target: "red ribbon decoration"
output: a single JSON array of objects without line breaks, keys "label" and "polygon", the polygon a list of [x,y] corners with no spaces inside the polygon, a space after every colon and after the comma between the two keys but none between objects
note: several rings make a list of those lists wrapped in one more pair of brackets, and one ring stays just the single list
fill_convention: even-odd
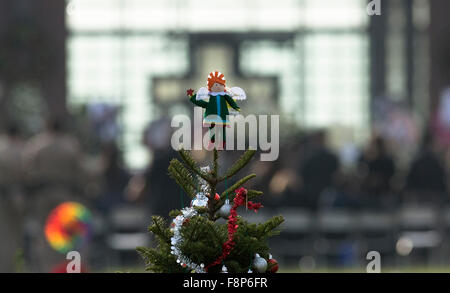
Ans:
[{"label": "red ribbon decoration", "polygon": [[[235,190],[236,195],[233,201],[233,206],[230,211],[230,215],[228,219],[228,240],[223,244],[222,249],[222,254],[212,263],[205,267],[206,272],[210,268],[221,263],[231,252],[235,246],[234,235],[236,232],[238,227],[237,222],[237,214],[236,209],[240,206],[246,205],[247,191],[244,187]],[[254,203],[248,200],[247,204],[247,208],[256,212],[257,212],[259,208],[263,207],[261,203]]]}]

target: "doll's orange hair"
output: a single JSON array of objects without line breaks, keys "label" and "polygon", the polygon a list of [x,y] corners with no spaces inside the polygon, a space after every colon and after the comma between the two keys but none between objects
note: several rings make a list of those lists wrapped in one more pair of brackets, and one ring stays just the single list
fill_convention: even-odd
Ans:
[{"label": "doll's orange hair", "polygon": [[225,85],[226,81],[223,73],[222,73],[218,71],[212,71],[208,76],[207,82],[208,88],[208,90],[211,90],[211,87],[215,84],[213,83],[218,83],[224,85]]}]

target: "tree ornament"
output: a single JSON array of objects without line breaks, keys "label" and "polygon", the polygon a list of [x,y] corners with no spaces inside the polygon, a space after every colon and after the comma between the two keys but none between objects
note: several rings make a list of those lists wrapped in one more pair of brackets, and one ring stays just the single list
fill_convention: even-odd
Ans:
[{"label": "tree ornament", "polygon": [[278,262],[274,259],[273,259],[271,254],[269,254],[268,265],[269,266],[268,271],[270,273],[275,273],[278,271],[279,265],[278,267]]},{"label": "tree ornament", "polygon": [[257,272],[262,273],[266,271],[267,267],[267,261],[263,258],[257,253],[256,252],[253,262],[253,267]]},{"label": "tree ornament", "polygon": [[214,197],[214,198],[216,201],[220,200],[220,196],[217,192]]},{"label": "tree ornament", "polygon": [[186,92],[189,97],[193,96],[194,90],[192,89],[188,89]]},{"label": "tree ornament", "polygon": [[222,143],[225,144],[226,137],[225,132],[226,126],[232,125],[228,117],[239,112],[240,108],[235,101],[240,100],[246,100],[246,95],[244,90],[238,87],[234,87],[230,88],[226,87],[226,80],[224,74],[218,71],[214,71],[209,73],[206,86],[199,89],[195,95],[192,89],[187,90],[187,94],[191,102],[197,106],[204,108],[205,112],[202,126],[210,128],[210,143],[212,144],[216,143],[215,136],[215,127],[219,127],[223,132]]},{"label": "tree ornament", "polygon": [[194,200],[192,202],[192,206],[197,207],[206,207],[208,202],[208,198],[206,196],[204,192],[198,192]]},{"label": "tree ornament", "polygon": [[229,200],[227,199],[226,198],[224,205],[220,208],[219,213],[220,216],[225,219],[228,219],[232,207]]},{"label": "tree ornament", "polygon": [[222,273],[228,273],[228,270],[226,266],[224,264],[222,267]]}]

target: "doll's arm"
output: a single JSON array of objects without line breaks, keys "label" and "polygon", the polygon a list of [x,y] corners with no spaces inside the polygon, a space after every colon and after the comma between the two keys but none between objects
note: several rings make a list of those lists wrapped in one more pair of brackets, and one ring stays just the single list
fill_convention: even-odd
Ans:
[{"label": "doll's arm", "polygon": [[197,100],[196,98],[196,94],[195,94],[191,96],[190,99],[191,102],[200,107],[205,108],[207,107],[208,103],[203,100]]},{"label": "doll's arm", "polygon": [[238,111],[240,111],[240,108],[236,103],[230,96],[226,95],[224,96],[229,105],[234,109]]}]

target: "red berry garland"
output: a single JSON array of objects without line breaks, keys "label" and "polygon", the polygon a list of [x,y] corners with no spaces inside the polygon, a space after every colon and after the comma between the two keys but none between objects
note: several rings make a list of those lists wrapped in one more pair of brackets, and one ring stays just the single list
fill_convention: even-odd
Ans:
[{"label": "red berry garland", "polygon": [[[223,244],[222,249],[222,255],[217,258],[214,262],[205,267],[206,272],[210,268],[221,263],[231,252],[235,245],[234,236],[236,232],[238,227],[237,222],[237,213],[236,211],[239,206],[242,206],[246,204],[247,190],[242,187],[234,191],[236,195],[233,202],[234,202],[233,206],[230,211],[230,215],[228,219],[228,240]],[[261,203],[254,203],[248,200],[247,204],[247,208],[255,211],[256,212],[262,207]]]}]

